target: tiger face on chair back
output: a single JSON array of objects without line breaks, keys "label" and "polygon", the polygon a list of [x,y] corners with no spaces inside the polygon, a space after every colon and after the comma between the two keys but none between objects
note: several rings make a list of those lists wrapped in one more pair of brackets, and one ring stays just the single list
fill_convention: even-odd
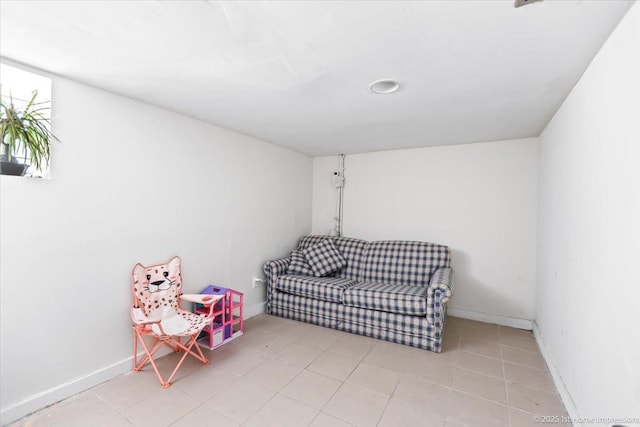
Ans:
[{"label": "tiger face on chair back", "polygon": [[135,297],[139,302],[140,306],[148,317],[153,317],[154,313],[167,311],[173,309],[177,306],[177,298],[181,293],[181,259],[178,257],[173,257],[167,264],[157,265],[146,267],[139,263],[134,268],[132,274]]}]

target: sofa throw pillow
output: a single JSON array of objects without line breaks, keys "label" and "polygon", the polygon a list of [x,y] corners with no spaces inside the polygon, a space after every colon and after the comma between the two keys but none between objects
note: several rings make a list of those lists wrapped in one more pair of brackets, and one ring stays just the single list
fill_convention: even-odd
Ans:
[{"label": "sofa throw pillow", "polygon": [[305,256],[302,252],[297,250],[293,250],[290,254],[291,261],[287,269],[287,273],[290,274],[298,275],[313,276],[314,274]]},{"label": "sofa throw pillow", "polygon": [[312,247],[302,251],[313,272],[313,276],[320,277],[325,276],[346,266],[346,261],[338,249],[337,249],[332,241],[327,239]]}]

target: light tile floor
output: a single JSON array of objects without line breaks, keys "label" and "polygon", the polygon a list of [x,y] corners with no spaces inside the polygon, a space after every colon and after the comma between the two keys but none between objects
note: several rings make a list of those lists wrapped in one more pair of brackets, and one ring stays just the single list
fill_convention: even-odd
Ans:
[{"label": "light tile floor", "polygon": [[[446,324],[443,353],[439,354],[263,314],[245,321],[245,335],[209,353],[212,364],[203,366],[192,358],[187,359],[170,388],[163,389],[150,368],[121,376],[18,421],[14,426],[201,426],[470,426],[533,426],[535,415],[567,415],[531,332],[450,317]],[[176,362],[173,354],[160,359],[165,372]]]}]

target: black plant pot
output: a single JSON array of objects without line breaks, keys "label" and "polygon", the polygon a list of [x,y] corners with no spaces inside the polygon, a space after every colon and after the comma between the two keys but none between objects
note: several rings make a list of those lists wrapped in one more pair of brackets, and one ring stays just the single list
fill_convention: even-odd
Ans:
[{"label": "black plant pot", "polygon": [[29,167],[29,164],[24,164],[4,161],[0,161],[0,175],[23,176]]}]

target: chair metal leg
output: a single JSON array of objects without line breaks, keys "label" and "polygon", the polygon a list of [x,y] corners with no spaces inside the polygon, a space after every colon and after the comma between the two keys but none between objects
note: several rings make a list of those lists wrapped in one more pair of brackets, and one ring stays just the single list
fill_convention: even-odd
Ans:
[{"label": "chair metal leg", "polygon": [[[160,382],[164,388],[168,388],[171,384],[173,378],[188,355],[191,355],[205,365],[210,363],[196,343],[198,334],[191,335],[186,344],[182,344],[179,338],[162,338],[154,337],[154,341],[150,348],[146,343],[143,338],[145,334],[134,328],[134,372],[139,372],[148,363],[150,363]],[[167,380],[164,380],[158,369],[153,356],[163,345],[167,345],[175,352],[185,351],[178,363]],[[145,351],[145,355],[139,362],[137,353],[138,343],[138,339]],[[192,350],[195,344],[195,352]]]}]

